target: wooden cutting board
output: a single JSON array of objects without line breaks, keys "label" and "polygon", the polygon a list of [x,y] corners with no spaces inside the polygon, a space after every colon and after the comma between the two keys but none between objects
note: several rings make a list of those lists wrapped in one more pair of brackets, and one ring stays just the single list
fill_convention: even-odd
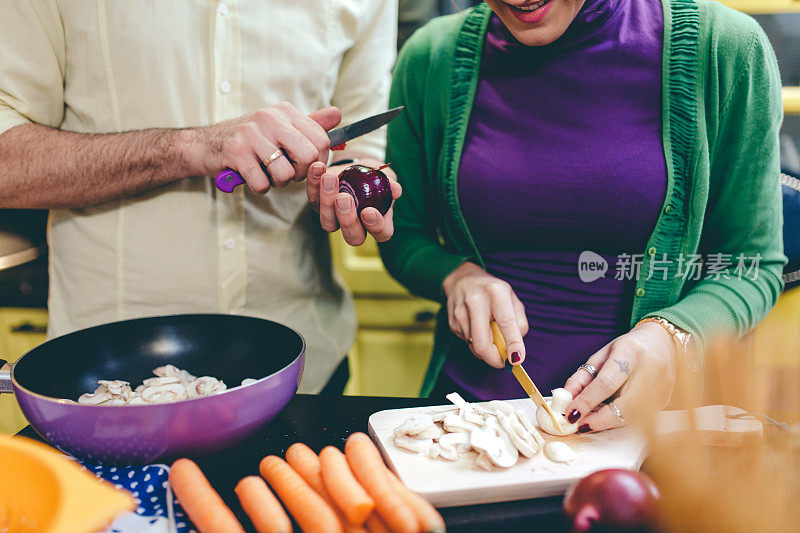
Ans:
[{"label": "wooden cutting board", "polygon": [[[389,466],[408,487],[421,495],[437,507],[449,507],[536,498],[561,495],[576,481],[595,471],[610,468],[639,469],[647,454],[646,440],[634,427],[623,427],[593,434],[576,434],[566,437],[554,437],[541,433],[546,440],[563,440],[577,453],[577,459],[567,465],[548,461],[542,452],[531,458],[520,457],[519,463],[510,468],[487,471],[475,465],[476,453],[463,454],[458,462],[435,460],[395,447],[393,443],[393,430],[414,413],[433,413],[451,405],[381,411],[373,414],[369,420],[369,432]],[[740,409],[724,406],[706,406],[693,411],[697,426],[712,445],[736,445],[745,436],[761,436],[762,424],[751,418],[730,419],[728,415],[743,413]],[[686,431],[689,418],[685,411],[664,411],[659,414],[657,426],[659,432],[679,437],[682,431]],[[534,405],[530,399],[509,400],[517,408],[522,410],[535,425]]]}]

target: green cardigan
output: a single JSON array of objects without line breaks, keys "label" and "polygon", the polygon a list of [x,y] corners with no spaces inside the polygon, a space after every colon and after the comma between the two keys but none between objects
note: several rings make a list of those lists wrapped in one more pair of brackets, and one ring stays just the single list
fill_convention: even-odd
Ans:
[{"label": "green cardigan", "polygon": [[[781,85],[775,56],[763,31],[753,19],[711,0],[662,0],[664,15],[663,75],[663,142],[668,172],[668,184],[664,207],[645,249],[641,272],[647,273],[652,259],[669,261],[668,276],[640,276],[636,284],[630,326],[647,316],[660,316],[693,334],[701,352],[711,337],[722,335],[742,336],[757,324],[774,305],[782,289],[781,271],[786,260],[782,253],[778,134],[782,120]],[[395,236],[379,248],[388,271],[414,294],[443,302],[443,279],[465,261],[484,264],[460,210],[456,183],[462,148],[476,90],[482,51],[491,11],[485,3],[467,11],[434,20],[415,33],[402,49],[396,65],[390,99],[391,107],[402,105],[407,109],[389,125],[387,157],[405,190],[394,209]],[[733,265],[718,279],[684,280],[678,272],[678,259],[700,252],[729,254]],[[433,354],[421,394],[429,395],[455,337],[450,331],[444,305],[438,316]],[[747,277],[734,272],[737,255],[760,258],[757,270]]]}]

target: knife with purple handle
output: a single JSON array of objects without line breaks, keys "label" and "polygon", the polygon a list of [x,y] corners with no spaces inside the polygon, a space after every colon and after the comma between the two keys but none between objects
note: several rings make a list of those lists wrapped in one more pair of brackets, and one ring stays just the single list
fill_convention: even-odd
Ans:
[{"label": "knife with purple handle", "polygon": [[[330,141],[330,146],[334,149],[338,146],[342,145],[348,141],[369,133],[387,124],[399,114],[405,108],[401,106],[377,115],[372,116],[343,127],[332,130],[327,133]],[[226,169],[217,174],[215,178],[216,187],[223,192],[230,193],[234,191],[235,187],[245,182],[239,173],[231,169]]]}]

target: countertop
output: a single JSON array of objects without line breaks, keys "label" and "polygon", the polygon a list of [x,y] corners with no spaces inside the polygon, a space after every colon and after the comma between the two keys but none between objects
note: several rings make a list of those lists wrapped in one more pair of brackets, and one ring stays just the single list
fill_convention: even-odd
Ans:
[{"label": "countertop", "polygon": [[[342,447],[348,435],[356,431],[367,432],[368,416],[380,410],[436,404],[438,402],[416,398],[354,397],[325,397],[309,395],[297,395],[280,415],[262,432],[245,443],[224,452],[196,460],[213,485],[247,528],[250,524],[234,496],[233,487],[244,475],[257,474],[258,464],[263,457],[270,454],[283,455],[290,444],[304,442],[317,452],[327,445]],[[502,528],[503,532],[518,531],[565,531],[561,516],[561,497],[444,509],[440,510],[450,532],[485,532],[495,528]],[[40,439],[29,426],[18,434]]]}]

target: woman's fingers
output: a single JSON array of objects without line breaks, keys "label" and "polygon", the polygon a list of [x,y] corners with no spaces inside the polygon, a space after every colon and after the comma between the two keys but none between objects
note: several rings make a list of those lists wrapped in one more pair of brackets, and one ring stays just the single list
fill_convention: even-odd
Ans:
[{"label": "woman's fingers", "polygon": [[516,295],[514,295],[513,302],[520,334],[524,337],[528,333],[529,329],[529,325],[524,305],[522,303]]},{"label": "woman's fingers", "polygon": [[465,301],[469,315],[470,336],[472,340],[470,347],[473,353],[492,367],[503,368],[504,362],[493,342],[493,337],[491,331],[491,302],[488,293],[484,291],[478,291],[467,296]]},{"label": "woman's fingers", "polygon": [[[568,390],[574,398],[579,395],[584,388],[592,381],[593,377],[587,370],[580,368],[566,381],[564,388]],[[591,365],[596,369],[601,368],[608,357],[609,352],[611,347],[611,343],[609,343],[595,353],[587,360],[587,364]]]},{"label": "woman's fingers", "polygon": [[328,169],[320,179],[320,187],[318,188],[319,198],[319,203],[320,223],[322,228],[329,233],[334,232],[339,229],[339,225],[335,203],[338,193],[339,183],[338,174]]},{"label": "woman's fingers", "polygon": [[454,331],[463,341],[469,341],[470,337],[470,325],[469,312],[463,302],[456,305],[454,309],[454,313],[455,327]]},{"label": "woman's fingers", "polygon": [[338,193],[335,198],[336,215],[345,241],[352,246],[360,246],[366,239],[366,232],[359,219],[353,197],[345,193]]},{"label": "woman's fingers", "polygon": [[579,426],[579,432],[584,433],[592,431],[600,431],[621,426],[627,421],[624,420],[626,411],[629,406],[628,401],[621,396],[610,403],[616,408],[622,416],[623,420],[618,417],[610,404],[603,405],[598,409],[585,417]]},{"label": "woman's fingers", "polygon": [[572,422],[579,420],[590,413],[593,409],[620,389],[630,376],[632,365],[629,354],[621,350],[615,350],[613,344],[609,349],[608,356],[595,378],[589,382],[567,407],[566,411],[568,420]]},{"label": "woman's fingers", "polygon": [[511,363],[515,365],[520,364],[525,360],[525,348],[518,321],[517,316],[512,300],[513,296],[509,294],[511,290],[499,285],[491,285],[488,290],[491,296],[492,309],[492,313],[494,320],[497,324],[503,336],[506,346],[507,353],[505,355]]}]

